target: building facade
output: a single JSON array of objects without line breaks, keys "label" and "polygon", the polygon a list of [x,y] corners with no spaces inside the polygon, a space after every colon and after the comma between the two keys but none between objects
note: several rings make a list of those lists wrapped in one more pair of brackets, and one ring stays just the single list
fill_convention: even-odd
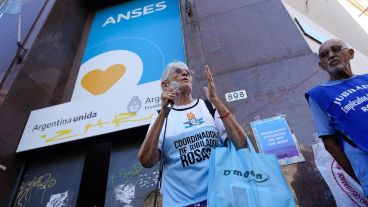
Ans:
[{"label": "building facade", "polygon": [[[70,102],[85,52],[96,12],[117,5],[123,5],[132,1],[108,1],[42,0],[44,1],[24,1],[22,7],[23,24],[22,25],[21,42],[25,50],[20,49],[17,57],[17,16],[5,15],[0,19],[1,56],[0,145],[0,184],[0,206],[44,206],[52,201],[66,203],[70,206],[119,206],[123,205],[140,206],[150,203],[158,168],[144,169],[138,164],[137,151],[147,132],[148,125],[113,132],[88,138],[16,153],[16,151],[31,111]],[[225,0],[177,0],[179,4],[180,18],[185,58],[189,66],[195,72],[194,97],[205,98],[202,88],[207,84],[204,74],[204,65],[209,64],[214,75],[219,96],[226,102],[225,94],[235,91],[246,90],[247,99],[226,103],[255,145],[256,142],[250,125],[252,121],[285,114],[289,125],[297,139],[305,162],[282,166],[282,170],[296,201],[299,206],[336,206],[334,198],[314,164],[312,145],[315,141],[314,126],[304,94],[310,88],[328,79],[327,75],[318,67],[318,58],[312,45],[300,32],[293,18],[301,14],[290,7],[291,1],[263,0],[229,1]],[[361,51],[363,57],[367,51]],[[347,43],[355,46],[356,42]]]}]

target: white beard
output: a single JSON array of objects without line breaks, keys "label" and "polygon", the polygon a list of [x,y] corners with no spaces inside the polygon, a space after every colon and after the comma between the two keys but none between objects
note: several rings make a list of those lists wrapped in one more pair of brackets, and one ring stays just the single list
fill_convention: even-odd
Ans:
[{"label": "white beard", "polygon": [[339,64],[331,67],[330,65],[328,68],[328,73],[335,76],[337,75],[338,76],[345,76],[349,74],[349,70],[347,66],[348,65],[346,65],[342,63]]}]

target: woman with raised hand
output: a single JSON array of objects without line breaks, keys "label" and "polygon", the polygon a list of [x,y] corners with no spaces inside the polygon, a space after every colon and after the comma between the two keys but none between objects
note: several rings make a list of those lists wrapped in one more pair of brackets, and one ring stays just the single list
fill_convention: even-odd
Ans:
[{"label": "woman with raised hand", "polygon": [[[193,74],[185,63],[181,62],[170,62],[167,67],[161,79],[161,86],[163,91],[161,95],[162,106],[161,110],[151,124],[144,141],[139,151],[139,157],[141,164],[145,167],[153,167],[160,159],[162,152],[164,162],[162,182],[163,207],[186,206],[198,207],[207,206],[206,196],[207,196],[209,158],[212,149],[218,146],[222,146],[228,141],[232,141],[238,149],[246,147],[246,134],[242,128],[231,113],[218,97],[216,91],[215,84],[210,70],[207,64],[205,67],[205,73],[208,83],[208,87],[205,87],[206,93],[211,104],[201,99],[196,99],[192,97]],[[165,116],[167,116],[167,123],[166,130],[164,130]],[[216,109],[214,115],[211,114],[212,106]]]}]

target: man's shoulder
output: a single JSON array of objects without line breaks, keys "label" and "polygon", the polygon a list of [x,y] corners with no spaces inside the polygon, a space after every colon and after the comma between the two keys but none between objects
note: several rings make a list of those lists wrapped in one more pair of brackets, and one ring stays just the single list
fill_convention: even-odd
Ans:
[{"label": "man's shoulder", "polygon": [[368,74],[362,74],[358,75],[354,75],[349,78],[338,80],[329,80],[315,86],[310,89],[311,90],[317,87],[326,86],[332,86],[338,84],[342,82],[348,81],[352,81],[356,78],[368,78]]},{"label": "man's shoulder", "polygon": [[313,87],[309,90],[308,91],[316,90],[324,88],[334,88],[334,86],[339,85],[341,83],[353,81],[355,81],[356,78],[361,78],[365,79],[366,78],[368,82],[368,74],[361,74],[359,75],[354,75],[351,77],[346,79],[336,80],[329,80],[317,85]]},{"label": "man's shoulder", "polygon": [[320,85],[317,85],[308,90],[305,94],[306,99],[309,100],[310,96],[314,96],[312,95],[315,94],[319,92],[321,90],[322,90],[323,85],[322,84],[318,84]]},{"label": "man's shoulder", "polygon": [[359,75],[355,75],[355,77],[358,77],[363,78],[368,80],[368,74],[361,74]]},{"label": "man's shoulder", "polygon": [[368,81],[368,74],[361,74],[355,75],[355,74],[349,78],[344,80],[345,81],[353,81],[357,79],[363,79]]},{"label": "man's shoulder", "polygon": [[360,74],[355,76],[364,76],[368,77],[368,73],[366,74]]}]

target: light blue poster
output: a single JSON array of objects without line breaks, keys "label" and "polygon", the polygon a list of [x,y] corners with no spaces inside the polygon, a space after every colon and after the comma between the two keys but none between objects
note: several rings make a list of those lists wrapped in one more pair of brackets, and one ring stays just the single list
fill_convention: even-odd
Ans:
[{"label": "light blue poster", "polygon": [[164,69],[167,64],[174,60],[184,61],[185,57],[184,52],[182,30],[180,18],[179,2],[176,0],[136,0],[96,12],[91,28],[88,40],[73,94],[72,101],[76,100],[92,98],[98,96],[124,96],[125,91],[138,87],[142,92],[159,95],[161,91],[160,86],[160,79]]},{"label": "light blue poster", "polygon": [[270,118],[251,122],[251,126],[259,148],[261,152],[268,154],[272,154],[276,155],[278,159],[280,164],[284,165],[299,162],[304,161],[304,157],[300,152],[297,141],[294,135],[291,131],[286,120],[285,116],[279,116]]}]

